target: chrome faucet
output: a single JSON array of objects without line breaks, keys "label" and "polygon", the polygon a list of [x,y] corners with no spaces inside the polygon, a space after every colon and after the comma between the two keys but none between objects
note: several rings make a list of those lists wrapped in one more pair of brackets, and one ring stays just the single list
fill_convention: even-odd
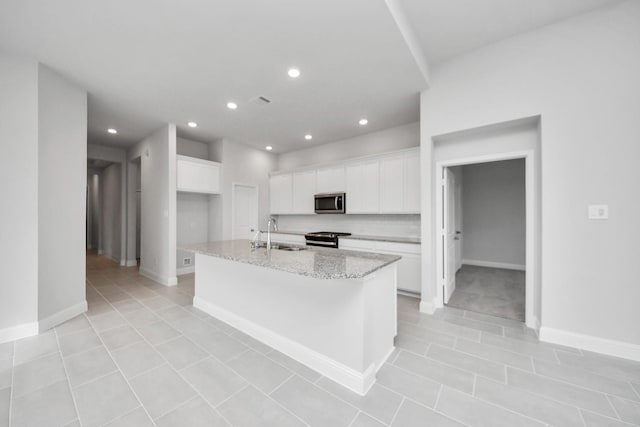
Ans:
[{"label": "chrome faucet", "polygon": [[268,221],[267,228],[267,239],[266,248],[267,250],[271,250],[271,225],[273,224],[274,231],[278,231],[276,219],[274,217],[270,217]]}]

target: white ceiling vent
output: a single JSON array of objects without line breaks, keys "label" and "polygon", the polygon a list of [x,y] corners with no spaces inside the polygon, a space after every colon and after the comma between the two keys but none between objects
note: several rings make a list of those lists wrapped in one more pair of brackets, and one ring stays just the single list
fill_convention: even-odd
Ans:
[{"label": "white ceiling vent", "polygon": [[259,96],[250,100],[250,103],[263,106],[268,105],[272,102],[271,100],[263,96]]}]

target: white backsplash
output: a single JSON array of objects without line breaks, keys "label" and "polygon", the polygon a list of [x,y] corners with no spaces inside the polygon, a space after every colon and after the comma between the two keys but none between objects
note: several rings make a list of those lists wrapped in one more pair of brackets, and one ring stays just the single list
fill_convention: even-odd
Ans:
[{"label": "white backsplash", "polygon": [[420,237],[420,214],[406,215],[353,215],[327,214],[325,215],[277,215],[278,230],[287,231],[316,232],[320,231],[345,232],[361,235],[404,237]]}]

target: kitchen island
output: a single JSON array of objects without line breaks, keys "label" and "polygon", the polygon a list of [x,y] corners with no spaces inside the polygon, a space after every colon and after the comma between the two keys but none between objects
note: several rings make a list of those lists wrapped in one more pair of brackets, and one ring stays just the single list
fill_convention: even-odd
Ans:
[{"label": "kitchen island", "polygon": [[182,249],[196,252],[195,289],[194,306],[291,357],[359,394],[364,395],[374,383],[376,373],[393,351],[396,332],[396,289],[398,256],[320,248],[306,248],[299,250],[252,248],[248,240],[234,240],[191,245]]}]

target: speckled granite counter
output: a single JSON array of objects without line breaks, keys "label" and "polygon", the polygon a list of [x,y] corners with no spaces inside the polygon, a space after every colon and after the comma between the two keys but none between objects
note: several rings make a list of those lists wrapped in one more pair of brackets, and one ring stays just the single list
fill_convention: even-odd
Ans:
[{"label": "speckled granite counter", "polygon": [[289,251],[274,249],[267,253],[266,248],[252,249],[248,240],[233,240],[229,241],[221,241],[190,245],[180,248],[202,254],[235,261],[274,269],[320,279],[343,279],[362,278],[394,262],[398,261],[401,257],[393,255],[388,255],[332,249],[309,247],[305,250],[297,251]]}]

